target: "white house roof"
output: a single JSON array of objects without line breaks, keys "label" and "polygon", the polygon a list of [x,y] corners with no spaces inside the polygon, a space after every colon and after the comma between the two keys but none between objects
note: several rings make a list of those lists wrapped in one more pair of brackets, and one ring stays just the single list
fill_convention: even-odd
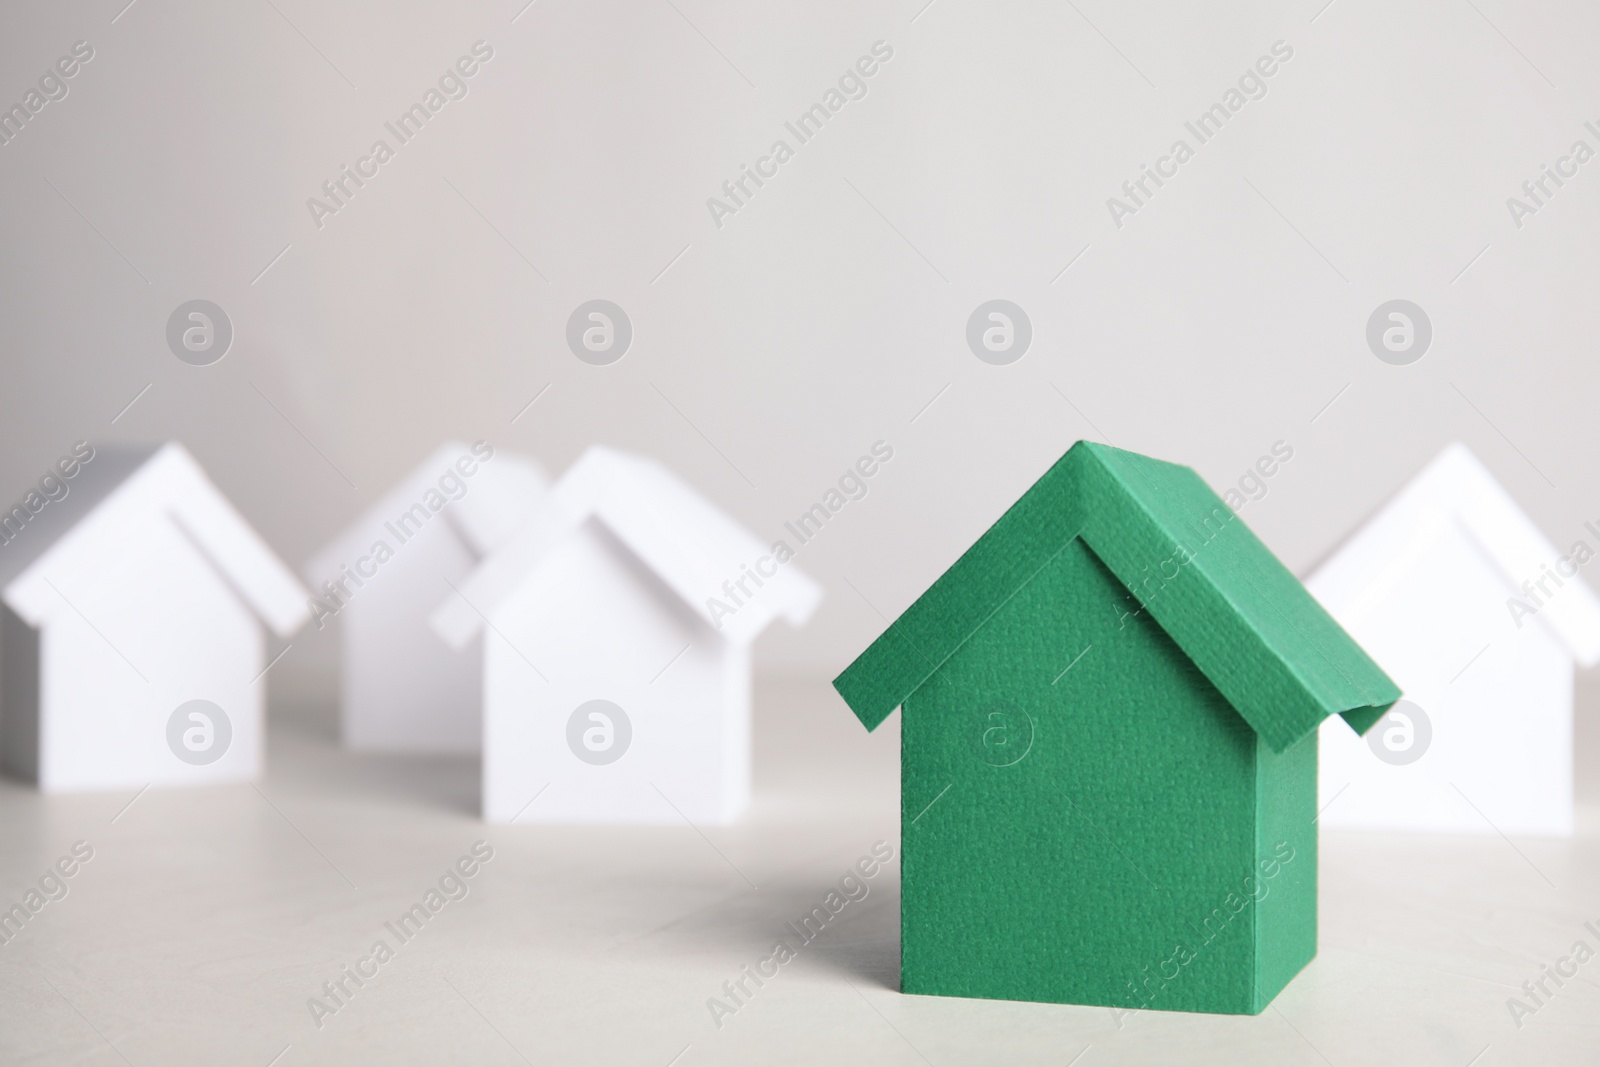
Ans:
[{"label": "white house roof", "polygon": [[[1562,554],[1544,536],[1465,444],[1451,443],[1366,524],[1323,563],[1307,582],[1308,587],[1335,616],[1353,616],[1375,603],[1418,561],[1440,529],[1453,526],[1467,536],[1504,577],[1507,596],[1515,596],[1532,606],[1521,586],[1555,569]],[[1535,620],[1543,621],[1583,667],[1600,662],[1600,601],[1579,576],[1560,575],[1563,583],[1539,608]]]},{"label": "white house roof", "polygon": [[244,602],[281,638],[290,635],[309,618],[306,590],[212,482],[188,451],[174,441],[156,449],[101,448],[70,481],[66,497],[49,503],[0,552],[0,598],[31,626],[39,626],[60,603],[50,581],[60,568],[72,567],[75,554],[94,551],[133,522],[172,521]]},{"label": "white house roof", "polygon": [[[585,452],[552,488],[548,508],[469,576],[459,593],[445,600],[430,621],[448,643],[459,646],[471,638],[554,544],[591,519],[600,522],[688,606],[730,642],[747,645],[779,615],[796,627],[807,622],[821,599],[821,588],[793,564],[777,565],[760,587],[748,583],[736,603],[724,589],[724,584],[739,579],[770,551],[761,541],[657,462],[595,445]],[[718,598],[731,612],[713,612],[709,599]]]},{"label": "white house roof", "polygon": [[[339,575],[340,569],[370,550],[376,539],[394,540],[385,529],[432,490],[439,491],[440,479],[454,471],[465,489],[455,500],[447,490],[444,494],[449,501],[442,513],[452,529],[480,559],[505,541],[540,507],[550,481],[542,468],[530,458],[496,448],[486,461],[468,445],[453,440],[440,446],[366,510],[304,565],[303,576],[315,586]],[[465,457],[473,474],[464,476],[457,465]]]}]

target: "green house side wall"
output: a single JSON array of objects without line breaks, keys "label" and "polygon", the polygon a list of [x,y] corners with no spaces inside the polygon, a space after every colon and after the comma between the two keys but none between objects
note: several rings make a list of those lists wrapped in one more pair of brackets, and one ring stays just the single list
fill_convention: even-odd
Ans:
[{"label": "green house side wall", "polygon": [[1282,754],[1274,754],[1264,742],[1257,745],[1258,826],[1256,884],[1252,889],[1259,902],[1255,904],[1257,987],[1254,1011],[1259,1012],[1315,957],[1317,945],[1317,780],[1319,731],[1314,731]]},{"label": "green house side wall", "polygon": [[[1081,540],[1075,539],[1004,605],[906,702],[902,726],[902,990],[911,993],[1230,1013],[1256,1013],[1304,962],[1300,940],[1285,948],[1263,944],[1288,932],[1315,940],[1315,850],[1302,833],[1257,814],[1315,793],[1315,746],[1273,757],[1241,718]],[[1278,839],[1289,840],[1297,854],[1262,882],[1260,864]]]}]

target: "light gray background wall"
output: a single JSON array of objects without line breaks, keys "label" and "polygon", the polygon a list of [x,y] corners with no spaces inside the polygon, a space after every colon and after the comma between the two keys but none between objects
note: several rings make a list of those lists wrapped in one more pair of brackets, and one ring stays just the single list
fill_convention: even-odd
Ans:
[{"label": "light gray background wall", "polygon": [[[1600,74],[1591,61],[1600,12],[1577,1],[1526,6],[1498,0],[1206,4],[925,1],[740,5],[699,0],[398,3],[99,1],[9,6],[0,19],[0,103],[16,102],[57,57],[87,39],[96,56],[0,155],[0,499],[13,500],[72,442],[183,440],[285,559],[297,564],[444,437],[483,438],[532,453],[557,472],[596,440],[656,455],[763,536],[775,536],[880,437],[896,457],[798,558],[831,595],[808,631],[770,633],[760,651],[767,670],[836,671],[910,601],[1073,441],[1084,435],[1193,465],[1220,490],[1282,438],[1295,455],[1242,515],[1293,568],[1311,564],[1449,440],[1465,439],[1559,544],[1600,514],[1594,455],[1600,160],[1590,162],[1519,230],[1505,202],[1580,137],[1599,150]],[[482,71],[336,215],[315,226],[305,200],[356,158],[477,39],[495,49]],[[736,216],[714,226],[705,200],[755,158],[879,39],[894,57]],[[1115,226],[1105,200],[1158,156],[1280,39],[1294,58],[1134,216]],[[237,330],[232,352],[209,368],[179,363],[163,339],[172,309],[197,296],[220,303]],[[636,331],[631,351],[609,368],[579,363],[562,339],[568,314],[595,296],[623,305]],[[963,340],[968,314],[995,296],[1018,302],[1034,324],[1032,349],[1011,367],[979,363]],[[1433,347],[1411,366],[1380,363],[1363,340],[1368,314],[1391,298],[1415,300],[1433,320]],[[327,676],[331,644],[305,637],[284,664],[282,686]]]}]

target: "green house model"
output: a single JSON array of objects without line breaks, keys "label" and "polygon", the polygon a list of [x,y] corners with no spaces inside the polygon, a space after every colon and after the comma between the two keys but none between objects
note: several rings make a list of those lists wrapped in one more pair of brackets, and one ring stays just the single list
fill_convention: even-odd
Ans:
[{"label": "green house model", "polygon": [[1079,441],[833,684],[869,731],[902,706],[902,991],[909,993],[1226,1013],[1259,1013],[1316,954],[1317,726],[1332,713],[1363,733],[1401,696],[1395,685],[1192,470],[1101,445]]}]

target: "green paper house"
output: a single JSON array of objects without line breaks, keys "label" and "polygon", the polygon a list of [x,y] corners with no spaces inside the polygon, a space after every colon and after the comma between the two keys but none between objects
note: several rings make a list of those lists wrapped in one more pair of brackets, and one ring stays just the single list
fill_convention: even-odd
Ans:
[{"label": "green paper house", "polygon": [[1401,694],[1395,685],[1192,470],[1105,446],[1079,441],[833,684],[869,731],[902,706],[902,991],[910,993],[1227,1013],[1259,1013],[1316,954],[1317,725],[1333,713],[1364,733]]}]

